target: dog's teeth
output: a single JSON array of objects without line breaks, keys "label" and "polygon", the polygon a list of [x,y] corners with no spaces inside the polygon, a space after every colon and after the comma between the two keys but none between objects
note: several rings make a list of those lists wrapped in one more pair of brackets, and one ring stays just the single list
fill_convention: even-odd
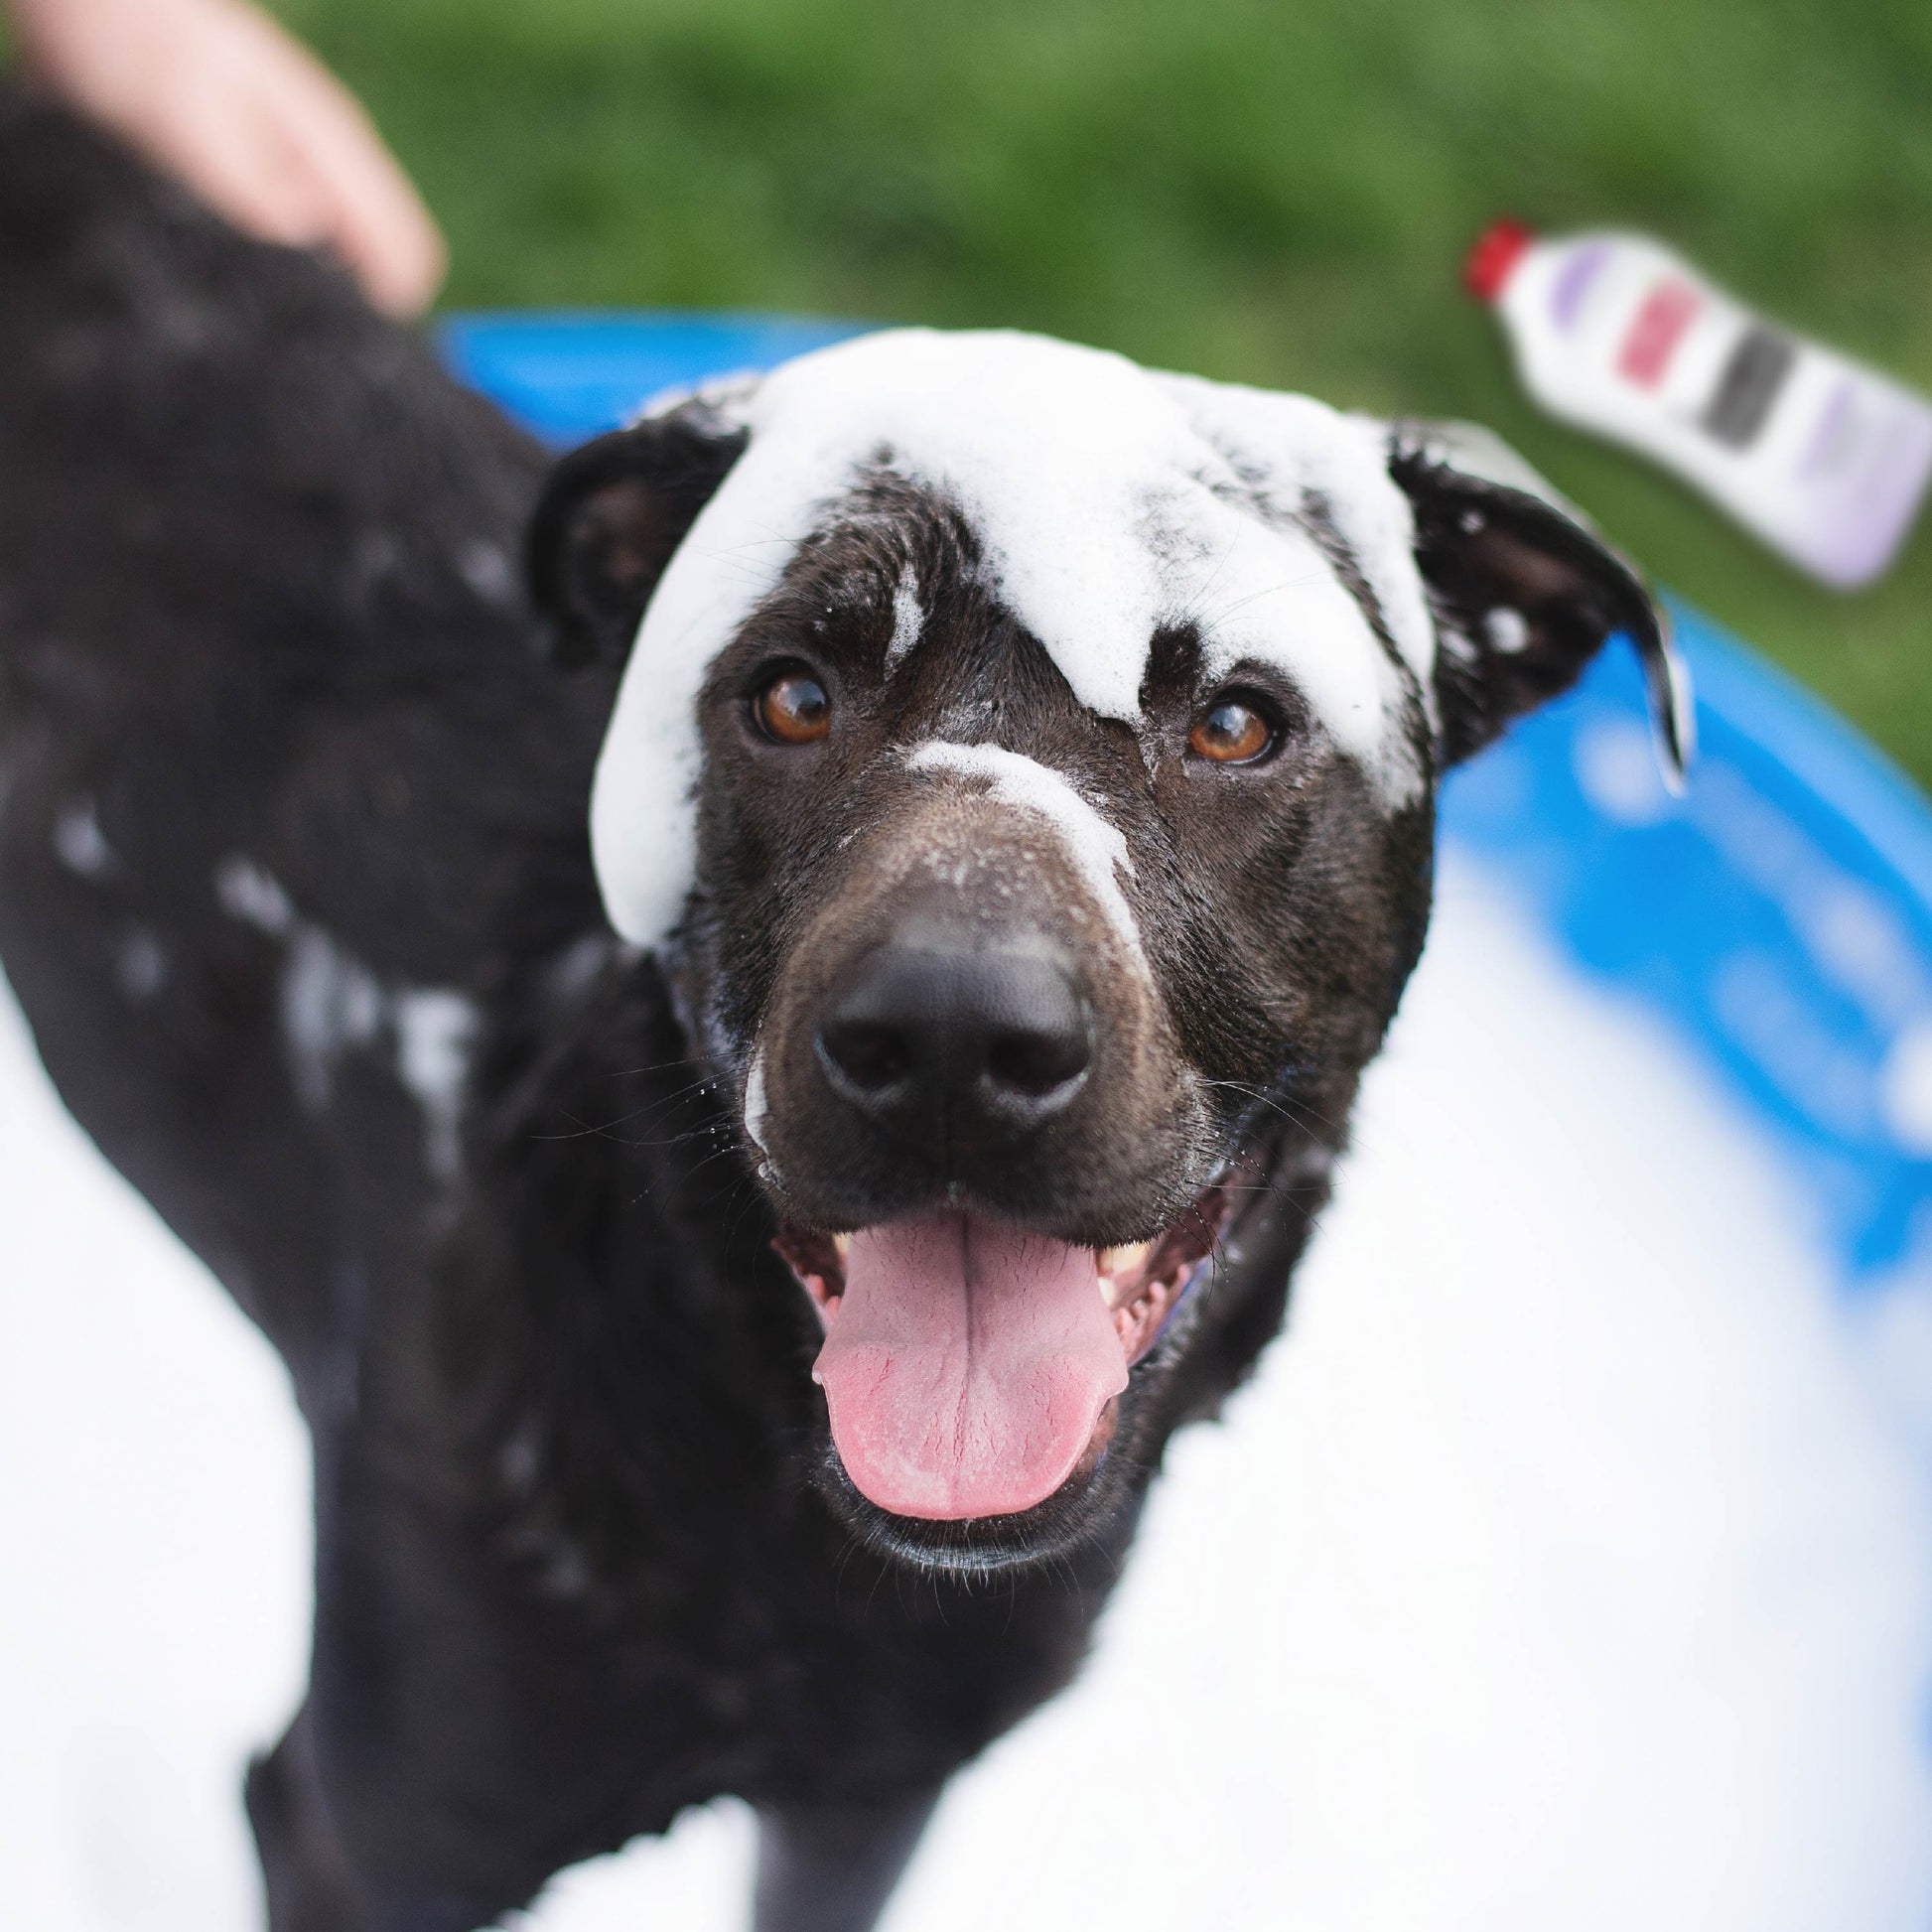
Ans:
[{"label": "dog's teeth", "polygon": [[1153,1249],[1153,1241],[1142,1241],[1100,1250],[1096,1253],[1097,1285],[1104,1304],[1111,1310],[1125,1307],[1135,1291],[1127,1286]]},{"label": "dog's teeth", "polygon": [[834,1234],[831,1238],[834,1247],[842,1263],[846,1260],[851,1246],[852,1238],[851,1234]]}]

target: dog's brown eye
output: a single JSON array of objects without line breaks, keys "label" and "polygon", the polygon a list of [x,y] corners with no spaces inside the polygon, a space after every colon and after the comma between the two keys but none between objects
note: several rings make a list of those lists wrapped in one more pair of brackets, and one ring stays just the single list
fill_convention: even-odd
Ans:
[{"label": "dog's brown eye", "polygon": [[1235,697],[1224,697],[1207,708],[1194,722],[1188,738],[1189,749],[1200,757],[1219,762],[1240,763],[1253,762],[1265,756],[1276,745],[1277,731],[1270,719],[1253,705]]},{"label": "dog's brown eye", "polygon": [[754,718],[764,735],[779,744],[802,745],[824,739],[829,734],[831,709],[829,696],[820,682],[807,671],[793,667],[778,674],[759,692],[753,703]]}]

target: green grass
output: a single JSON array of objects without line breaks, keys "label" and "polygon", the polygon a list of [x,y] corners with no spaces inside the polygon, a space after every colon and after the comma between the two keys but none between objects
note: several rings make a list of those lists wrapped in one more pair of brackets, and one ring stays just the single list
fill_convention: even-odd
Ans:
[{"label": "green grass", "polygon": [[1932,517],[1882,586],[1849,600],[1811,587],[1668,479],[1535,414],[1510,376],[1493,321],[1458,292],[1458,263],[1471,234],[1499,210],[1554,228],[1616,221],[1661,233],[1761,307],[1932,389],[1932,4],[1908,0],[284,0],[278,8],[362,93],[447,226],[454,252],[449,306],[643,305],[744,306],[960,325],[1012,324],[1107,345],[1149,361],[1312,392],[1344,404],[1471,416],[1495,425],[1667,583],[1767,649],[1932,784]]}]

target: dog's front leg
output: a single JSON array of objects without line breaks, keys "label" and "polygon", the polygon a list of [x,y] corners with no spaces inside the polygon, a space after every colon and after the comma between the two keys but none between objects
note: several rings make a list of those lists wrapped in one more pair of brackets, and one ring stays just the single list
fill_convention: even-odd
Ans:
[{"label": "dog's front leg", "polygon": [[269,1932],[362,1932],[365,1917],[356,1904],[348,1867],[323,1797],[316,1768],[312,1719],[305,1706],[275,1748],[250,1764],[245,1789],[246,1809],[256,1840],[266,1895]]},{"label": "dog's front leg", "polygon": [[799,1806],[761,1811],[754,1932],[872,1932],[940,1796],[936,1789],[917,1789],[898,1799],[872,1805]]},{"label": "dog's front leg", "polygon": [[275,1748],[250,1765],[245,1791],[246,1808],[257,1843],[266,1895],[268,1932],[476,1932],[498,1916],[493,1906],[447,1896],[421,1899],[370,1899],[356,1880],[336,1831],[317,1770],[313,1723],[306,1706]]}]

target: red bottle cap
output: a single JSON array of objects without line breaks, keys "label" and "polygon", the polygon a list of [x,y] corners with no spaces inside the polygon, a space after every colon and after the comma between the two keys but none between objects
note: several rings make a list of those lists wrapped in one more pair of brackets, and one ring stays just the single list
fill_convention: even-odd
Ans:
[{"label": "red bottle cap", "polygon": [[1492,302],[1498,297],[1522,255],[1535,239],[1534,231],[1523,223],[1510,219],[1500,219],[1491,223],[1476,240],[1464,263],[1464,282],[1470,293],[1484,302]]}]

